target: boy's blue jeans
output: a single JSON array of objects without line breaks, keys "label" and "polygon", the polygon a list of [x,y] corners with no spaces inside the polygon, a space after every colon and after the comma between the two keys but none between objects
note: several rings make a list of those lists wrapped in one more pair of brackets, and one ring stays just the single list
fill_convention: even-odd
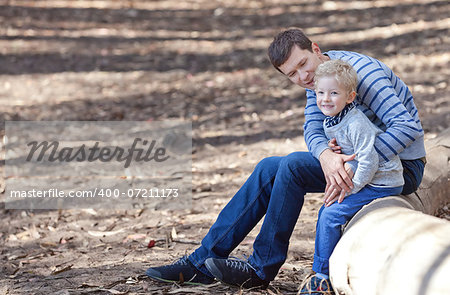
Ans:
[{"label": "boy's blue jeans", "polygon": [[[265,214],[265,218],[260,231],[254,242],[253,253],[249,258],[249,262],[255,269],[258,276],[265,280],[273,280],[286,258],[290,238],[302,207],[305,194],[309,192],[324,192],[326,182],[319,161],[308,152],[295,152],[283,157],[268,157],[258,163],[253,172],[244,184],[219,214],[217,219],[199,246],[188,258],[200,271],[211,276],[204,264],[206,258],[227,258],[232,251],[248,234]],[[410,174],[405,180],[403,193],[408,194],[416,190],[422,179],[424,164],[419,160],[414,160],[412,164],[404,167]]]},{"label": "boy's blue jeans", "polygon": [[374,187],[367,185],[358,192],[348,196],[340,203],[335,202],[328,207],[322,206],[319,212],[316,228],[315,249],[313,266],[312,267],[313,271],[324,274],[329,274],[329,260],[334,249],[341,237],[341,226],[351,219],[353,215],[357,213],[363,206],[378,198],[394,195],[399,195],[402,191],[402,187],[385,187],[387,188]]}]

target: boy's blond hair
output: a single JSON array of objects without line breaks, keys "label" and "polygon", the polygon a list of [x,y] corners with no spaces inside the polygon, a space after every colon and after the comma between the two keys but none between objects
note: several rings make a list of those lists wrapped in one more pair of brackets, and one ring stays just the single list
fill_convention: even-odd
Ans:
[{"label": "boy's blond hair", "polygon": [[315,72],[314,82],[317,83],[318,79],[322,77],[329,76],[334,76],[338,83],[345,88],[349,92],[356,91],[357,84],[358,80],[356,72],[350,64],[344,61],[337,59],[331,60],[324,62],[318,66]]}]

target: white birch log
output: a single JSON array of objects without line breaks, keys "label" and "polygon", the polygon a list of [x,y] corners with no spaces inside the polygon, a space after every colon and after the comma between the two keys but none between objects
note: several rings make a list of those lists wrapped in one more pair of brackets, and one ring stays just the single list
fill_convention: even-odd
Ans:
[{"label": "white birch log", "polygon": [[344,234],[335,249],[330,260],[330,277],[337,294],[356,295],[431,295],[450,294],[450,222],[430,215],[435,213],[438,208],[444,204],[448,204],[450,200],[449,172],[450,146],[450,129],[446,129],[438,138],[427,142],[427,163],[423,182],[417,193],[412,195],[379,199],[366,206],[355,215],[346,227]]}]

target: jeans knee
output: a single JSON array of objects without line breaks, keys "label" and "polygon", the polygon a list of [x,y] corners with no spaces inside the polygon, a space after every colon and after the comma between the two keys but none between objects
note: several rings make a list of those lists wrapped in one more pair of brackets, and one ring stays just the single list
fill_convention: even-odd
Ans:
[{"label": "jeans knee", "polygon": [[332,206],[328,207],[324,207],[320,215],[320,222],[327,226],[339,224],[341,223],[340,221],[341,213],[336,210],[335,209],[336,206]]},{"label": "jeans knee", "polygon": [[278,168],[279,164],[279,157],[268,157],[263,159],[255,166],[254,172],[266,174],[264,173],[274,174]]},{"label": "jeans knee", "polygon": [[291,171],[296,170],[299,165],[298,157],[296,157],[295,153],[291,153],[281,159],[280,164],[280,168],[283,168],[288,170]]}]

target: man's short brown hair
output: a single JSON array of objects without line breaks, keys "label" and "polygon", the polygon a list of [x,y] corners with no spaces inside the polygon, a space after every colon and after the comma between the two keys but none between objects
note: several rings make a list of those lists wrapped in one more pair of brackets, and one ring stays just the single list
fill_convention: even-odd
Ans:
[{"label": "man's short brown hair", "polygon": [[288,59],[292,49],[295,44],[301,49],[305,49],[312,52],[312,42],[300,29],[296,28],[292,28],[284,31],[275,36],[273,40],[268,49],[269,58],[273,66],[278,70],[281,65]]}]

